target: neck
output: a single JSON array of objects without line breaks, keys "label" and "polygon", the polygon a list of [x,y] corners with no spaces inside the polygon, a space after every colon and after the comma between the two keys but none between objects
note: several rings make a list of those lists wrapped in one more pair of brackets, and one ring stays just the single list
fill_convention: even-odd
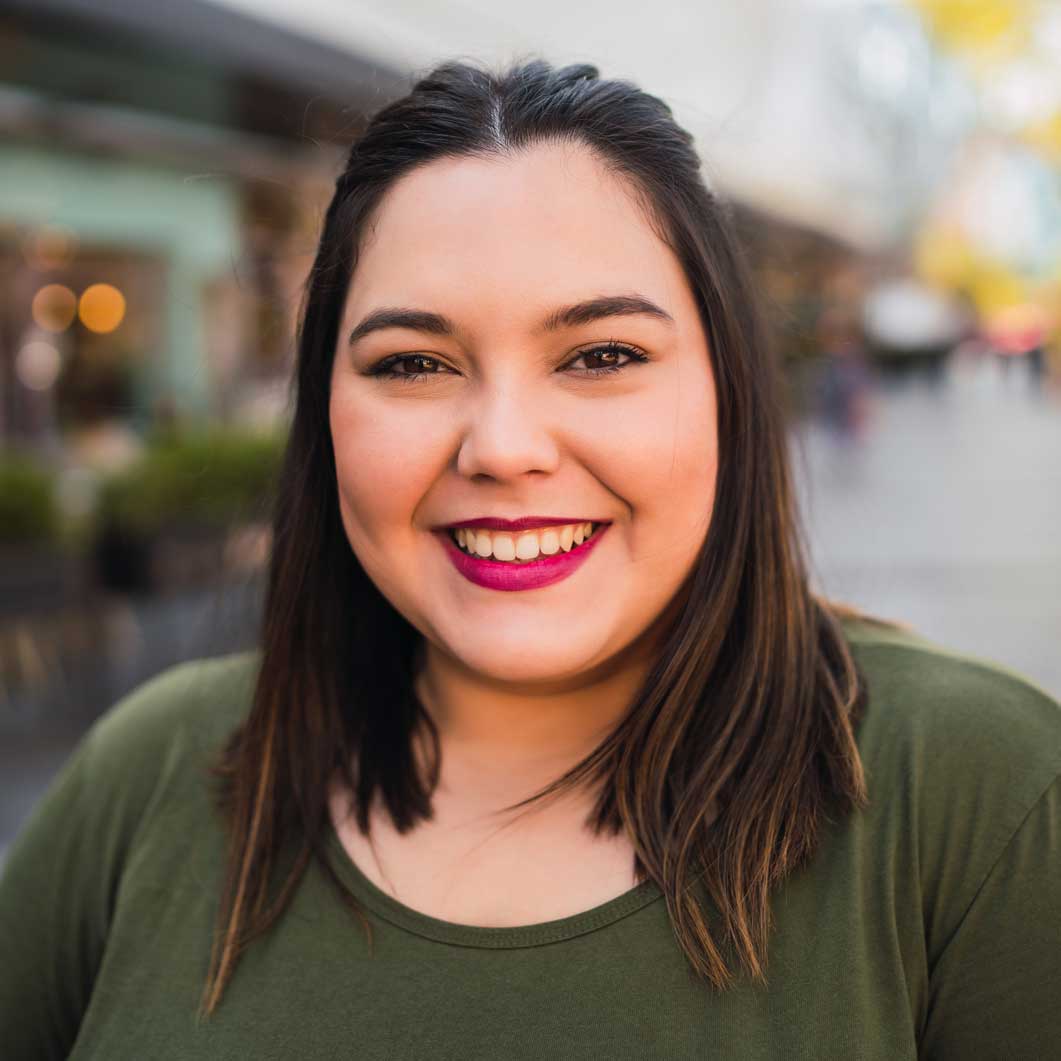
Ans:
[{"label": "neck", "polygon": [[660,629],[659,622],[613,659],[575,678],[533,685],[516,685],[492,679],[465,667],[459,660],[426,641],[415,689],[438,731],[442,751],[443,779],[461,776],[477,788],[528,794],[564,773],[592,751],[626,715],[656,656]]},{"label": "neck", "polygon": [[[687,584],[650,625],[610,660],[571,680],[521,687],[491,679],[469,668],[427,640],[422,641],[415,690],[438,732],[441,753],[439,787],[433,799],[452,799],[484,812],[510,806],[536,793],[560,777],[591,753],[623,718],[667,642],[667,635],[681,618],[687,598]],[[561,803],[593,800],[594,793],[582,788],[561,798]],[[424,754],[424,745],[414,739],[418,756]]]}]

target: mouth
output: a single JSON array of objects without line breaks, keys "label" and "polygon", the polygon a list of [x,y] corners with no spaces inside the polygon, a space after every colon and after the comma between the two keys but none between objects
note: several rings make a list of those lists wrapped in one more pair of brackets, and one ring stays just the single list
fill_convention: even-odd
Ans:
[{"label": "mouth", "polygon": [[568,578],[583,566],[598,546],[611,524],[607,522],[584,521],[544,526],[540,520],[533,528],[528,522],[518,529],[505,531],[488,529],[477,520],[473,525],[439,528],[435,532],[455,570],[468,581],[488,590],[509,591],[539,590]]},{"label": "mouth", "polygon": [[544,526],[509,532],[477,527],[447,528],[444,532],[461,552],[470,557],[518,566],[532,564],[543,558],[577,552],[596,536],[607,523],[584,521],[554,526]]}]

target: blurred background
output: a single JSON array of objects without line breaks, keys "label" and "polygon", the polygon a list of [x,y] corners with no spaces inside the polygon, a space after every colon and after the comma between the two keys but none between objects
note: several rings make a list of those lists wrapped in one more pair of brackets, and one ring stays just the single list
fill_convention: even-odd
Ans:
[{"label": "blurred background", "polygon": [[607,77],[629,77],[668,101],[697,139],[710,183],[731,201],[772,318],[790,387],[794,455],[819,590],[908,624],[949,647],[1004,663],[1061,697],[1061,1],[1047,0],[657,0],[647,25],[643,5],[565,2],[281,0],[3,0],[0,4],[0,854],[85,727],[119,696],[169,663],[253,645],[268,536],[265,516],[284,437],[299,296],[343,151],[371,113],[441,59],[593,61]]}]

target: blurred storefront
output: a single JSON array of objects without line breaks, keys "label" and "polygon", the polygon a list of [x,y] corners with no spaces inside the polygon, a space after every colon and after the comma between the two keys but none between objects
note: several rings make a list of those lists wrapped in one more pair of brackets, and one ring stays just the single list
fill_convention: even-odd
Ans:
[{"label": "blurred storefront", "polygon": [[281,410],[300,290],[340,150],[363,124],[364,112],[396,89],[399,75],[375,62],[198,0],[168,6],[103,0],[38,0],[8,5],[0,21],[0,433],[4,445],[54,453],[59,446],[90,464],[118,462],[146,426],[179,418],[269,418]]},{"label": "blurred storefront", "polygon": [[[372,110],[399,91],[403,80],[387,64],[369,60],[347,42],[341,49],[201,0],[156,4],[124,0],[11,0],[0,9],[0,742],[11,749],[0,775],[37,746],[51,748],[136,682],[180,658],[244,646],[254,631],[260,570],[268,544],[262,527],[282,446],[296,317],[319,226],[344,150]],[[8,809],[0,791],[0,850]]]}]

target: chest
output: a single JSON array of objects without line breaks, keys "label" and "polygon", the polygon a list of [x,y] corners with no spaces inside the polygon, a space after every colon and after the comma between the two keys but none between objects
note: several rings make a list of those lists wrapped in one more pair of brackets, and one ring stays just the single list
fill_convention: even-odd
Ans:
[{"label": "chest", "polygon": [[603,919],[582,919],[564,929],[538,929],[517,943],[483,943],[466,931],[447,941],[433,938],[419,925],[370,910],[371,945],[357,920],[338,902],[331,884],[315,866],[309,869],[287,913],[245,953],[222,1008],[207,1024],[194,1017],[211,941],[213,886],[222,867],[218,862],[208,888],[178,866],[165,882],[126,882],[91,1007],[71,1057],[84,1061],[130,1056],[189,1061],[199,1058],[332,1058],[385,1059],[430,1057],[444,1061],[537,1061],[545,1056],[581,1059],[702,1058],[760,1061],[858,1057],[863,1061],[914,1061],[916,1020],[907,1005],[913,986],[896,930],[906,924],[906,907],[888,908],[862,891],[868,876],[830,865],[779,900],[769,988],[740,983],[721,997],[691,976],[660,898]]},{"label": "chest", "polygon": [[[213,938],[216,897],[224,872],[224,836],[204,817],[204,827],[181,832],[187,842],[177,845],[165,819],[141,835],[128,860],[91,1003],[70,1056],[75,1061],[144,1056],[158,1061],[255,1057],[261,1061],[350,1057],[368,1061],[426,1057],[444,1061],[571,1059],[726,1058],[735,1061],[803,1061],[857,1057],[864,1061],[913,1061],[928,999],[921,893],[912,874],[893,871],[858,829],[844,828],[776,897],[767,986],[740,981],[721,996],[692,977],[662,898],[500,939],[418,923],[366,893],[357,898],[371,925],[371,936],[338,898],[327,874],[311,863],[283,916],[244,953],[223,1005],[208,1023],[195,1020]],[[406,905],[459,925],[532,925],[588,910],[629,887],[633,853],[617,842],[612,851],[562,819],[524,818],[521,828],[467,835],[449,813],[438,821],[450,828],[395,838],[383,825],[373,839]],[[344,828],[352,862],[390,894],[374,867],[372,849]],[[457,886],[447,889],[432,883],[443,866],[456,875]],[[348,872],[340,875],[363,894],[368,890]]]}]

